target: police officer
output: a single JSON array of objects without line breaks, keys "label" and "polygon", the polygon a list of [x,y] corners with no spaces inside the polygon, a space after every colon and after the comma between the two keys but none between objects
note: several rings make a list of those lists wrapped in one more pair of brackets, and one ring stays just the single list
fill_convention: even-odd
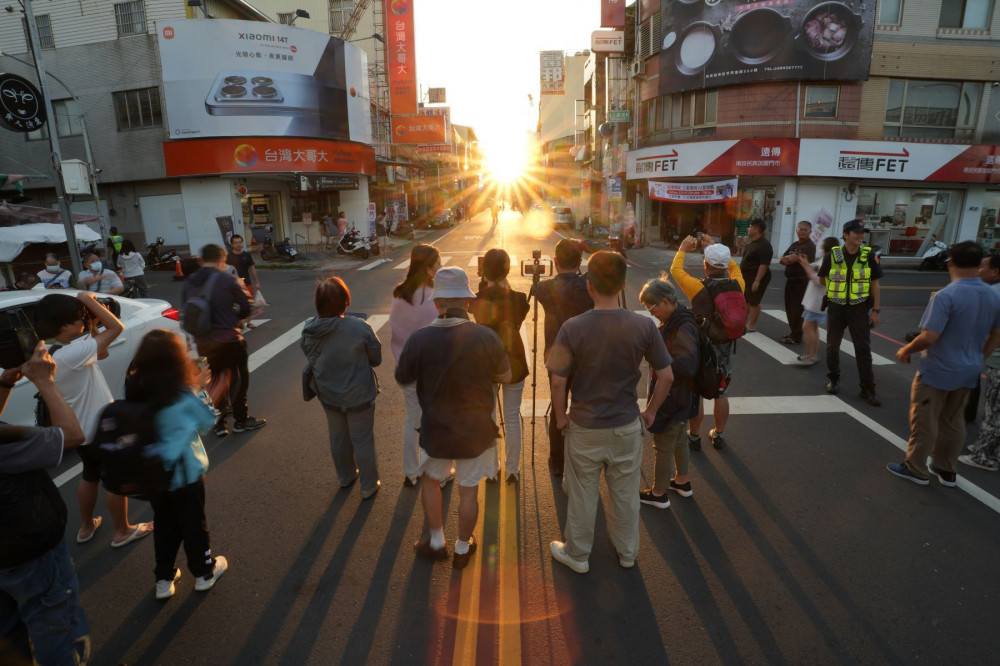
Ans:
[{"label": "police officer", "polygon": [[118,257],[121,252],[122,246],[124,240],[122,236],[119,235],[117,227],[111,226],[109,230],[107,245],[113,255],[110,264],[113,268],[118,266]]},{"label": "police officer", "polygon": [[843,224],[844,246],[835,248],[825,256],[818,275],[827,292],[828,311],[827,334],[827,361],[829,382],[826,388],[829,394],[839,393],[840,369],[839,349],[845,329],[849,329],[854,347],[861,388],[860,397],[874,407],[881,406],[880,400],[876,397],[870,343],[870,330],[878,325],[880,310],[880,294],[879,281],[883,275],[878,256],[864,242],[865,228],[862,219],[855,219]]}]

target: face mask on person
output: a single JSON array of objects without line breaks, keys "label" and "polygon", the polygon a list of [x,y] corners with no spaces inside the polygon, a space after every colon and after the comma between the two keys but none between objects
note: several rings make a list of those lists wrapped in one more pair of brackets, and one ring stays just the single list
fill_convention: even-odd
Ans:
[{"label": "face mask on person", "polygon": [[51,273],[57,273],[60,269],[60,265],[56,264],[57,265],[48,265],[48,263],[45,267],[45,270]]},{"label": "face mask on person", "polygon": [[102,269],[102,262],[98,261],[92,263],[90,268],[93,272],[97,273],[101,271]]}]

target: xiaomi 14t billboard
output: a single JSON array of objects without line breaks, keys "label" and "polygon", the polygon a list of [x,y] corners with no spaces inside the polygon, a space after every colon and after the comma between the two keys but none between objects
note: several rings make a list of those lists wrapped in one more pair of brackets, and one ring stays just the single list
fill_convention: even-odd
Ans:
[{"label": "xiaomi 14t billboard", "polygon": [[324,34],[280,24],[218,19],[214,20],[181,20],[158,25],[158,37],[166,109],[171,139],[244,136],[274,136],[319,138],[371,143],[367,57],[361,49]]},{"label": "xiaomi 14t billboard", "polygon": [[813,0],[772,0],[753,2],[734,0],[661,0],[661,16],[659,93],[663,95],[688,90],[784,79],[835,80],[867,80],[873,41],[875,2],[868,0],[817,1]]}]

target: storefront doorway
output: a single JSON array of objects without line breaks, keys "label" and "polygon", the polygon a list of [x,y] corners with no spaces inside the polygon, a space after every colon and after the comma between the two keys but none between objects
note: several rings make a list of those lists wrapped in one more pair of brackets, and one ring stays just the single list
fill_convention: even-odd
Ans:
[{"label": "storefront doorway", "polygon": [[1000,191],[989,191],[984,198],[982,207],[977,235],[977,241],[988,253],[1000,249],[1000,230],[998,214],[1000,210]]},{"label": "storefront doorway", "polygon": [[922,188],[862,187],[858,189],[855,215],[863,220],[871,232],[867,241],[870,245],[879,245],[888,256],[921,256],[935,239],[948,244],[955,242],[963,207],[964,193],[956,190],[942,190]]},{"label": "storefront doorway", "polygon": [[285,231],[281,214],[280,195],[275,192],[255,192],[251,191],[242,201],[242,209],[243,219],[247,221],[251,235],[256,243],[262,243],[265,235],[270,233],[275,242],[283,238]]},{"label": "storefront doorway", "polygon": [[736,254],[742,254],[743,250],[748,242],[748,228],[751,221],[755,219],[763,220],[766,225],[765,237],[774,243],[774,223],[777,187],[773,186],[757,186],[755,187],[740,187],[738,193],[738,210],[735,223],[736,229],[735,239],[731,246],[735,248]]}]

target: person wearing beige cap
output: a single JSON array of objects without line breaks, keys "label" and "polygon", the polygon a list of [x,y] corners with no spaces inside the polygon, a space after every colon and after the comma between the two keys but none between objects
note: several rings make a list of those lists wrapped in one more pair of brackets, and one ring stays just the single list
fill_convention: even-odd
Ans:
[{"label": "person wearing beige cap", "polygon": [[[671,264],[670,273],[690,301],[696,320],[712,319],[715,312],[714,300],[707,286],[710,282],[714,291],[744,291],[745,284],[739,267],[732,258],[728,247],[703,234],[702,239],[705,279],[698,279],[686,272],[684,264],[687,253],[698,250],[698,239],[688,235],[682,242]],[[720,387],[720,396],[715,400],[713,416],[714,425],[709,434],[714,448],[721,449],[725,444],[723,433],[729,416],[729,402],[725,395],[726,387]],[[708,332],[717,356],[726,369],[726,374],[731,380],[732,364],[735,343],[720,331],[714,336],[712,327]],[[697,416],[689,420],[688,438],[690,450],[701,450],[700,428],[704,413],[704,402],[700,402]]]},{"label": "person wearing beige cap", "polygon": [[402,385],[414,384],[421,409],[419,444],[427,456],[421,465],[421,474],[433,481],[421,483],[421,496],[428,534],[415,544],[417,555],[432,560],[447,559],[448,553],[443,532],[441,483],[455,468],[459,489],[458,538],[455,542],[453,568],[465,568],[475,553],[477,544],[472,534],[478,519],[478,485],[484,478],[495,473],[497,461],[495,445],[499,432],[493,418],[496,384],[509,382],[511,377],[510,363],[500,338],[490,328],[470,321],[469,306],[475,297],[464,269],[444,266],[434,275],[434,303],[440,316],[430,324],[413,332],[406,341],[398,360],[394,378]]}]

